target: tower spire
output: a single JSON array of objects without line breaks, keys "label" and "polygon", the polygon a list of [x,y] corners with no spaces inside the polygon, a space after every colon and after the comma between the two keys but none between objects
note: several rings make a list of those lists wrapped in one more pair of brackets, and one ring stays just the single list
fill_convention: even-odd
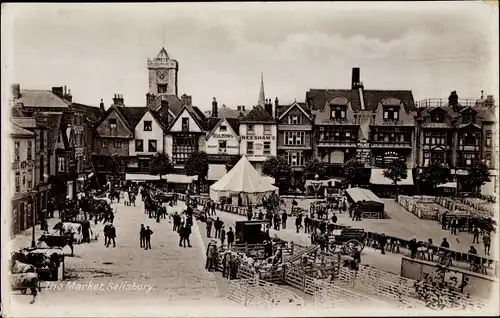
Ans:
[{"label": "tower spire", "polygon": [[261,73],[261,83],[259,96],[258,105],[263,106],[265,105],[265,97],[264,86],[263,77],[263,73]]}]

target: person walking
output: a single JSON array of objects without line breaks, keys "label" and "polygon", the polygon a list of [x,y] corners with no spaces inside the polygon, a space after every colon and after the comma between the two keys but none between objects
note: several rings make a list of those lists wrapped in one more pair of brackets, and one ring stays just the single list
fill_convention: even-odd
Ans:
[{"label": "person walking", "polygon": [[140,247],[143,248],[145,247],[145,234],[146,228],[145,230],[144,224],[141,224],[140,231]]},{"label": "person walking", "polygon": [[212,211],[212,215],[216,215],[216,206],[215,202],[211,200],[211,206],[210,206]]},{"label": "person walking", "polygon": [[281,220],[278,212],[277,211],[274,215],[274,229],[277,231],[281,230],[280,229]]},{"label": "person walking", "polygon": [[473,242],[471,243],[475,244],[473,243],[478,243],[479,245],[479,233],[480,235],[479,228],[476,226],[475,225],[472,232],[473,234]]},{"label": "person walking", "polygon": [[110,224],[109,224],[105,222],[104,222],[105,224],[103,229],[104,237],[104,244],[107,248],[108,242],[109,236],[108,238],[109,232]]},{"label": "person walking", "polygon": [[490,255],[491,237],[489,232],[486,232],[484,236],[483,237],[483,242],[485,253],[485,254],[489,256]]},{"label": "person walking", "polygon": [[191,227],[190,225],[186,225],[184,229],[184,240],[183,242],[184,246],[185,249],[186,245],[186,241],[188,245],[188,247],[192,247],[190,243]]},{"label": "person walking", "polygon": [[228,247],[233,247],[235,236],[234,231],[233,233],[232,227],[230,227],[228,232],[227,233],[227,237]]},{"label": "person walking", "polygon": [[451,234],[456,235],[457,233],[457,220],[458,219],[454,218],[451,221],[450,228]]},{"label": "person walking", "polygon": [[295,223],[296,229],[296,233],[299,233],[299,230],[302,226],[302,214],[299,214],[296,218]]},{"label": "person walking", "polygon": [[109,224],[108,233],[108,243],[106,247],[110,247],[109,246],[112,240],[113,242],[113,247],[116,247],[116,241],[115,243],[116,233],[116,229],[111,222],[110,224]]},{"label": "person walking", "polygon": [[179,227],[181,223],[181,216],[177,213],[179,212],[175,212],[173,216],[173,229],[174,231],[178,231]]},{"label": "person walking", "polygon": [[211,237],[211,233],[212,225],[213,223],[211,218],[207,218],[206,222],[206,226],[207,236],[209,238]]},{"label": "person walking", "polygon": [[288,216],[286,212],[287,211],[283,211],[281,218],[282,224],[282,228],[285,229],[286,229],[286,224]]},{"label": "person walking", "polygon": [[178,230],[179,238],[179,247],[182,247],[183,242],[185,245],[185,238],[184,240],[185,234],[185,230],[184,223],[181,222],[179,226],[177,232]]},{"label": "person walking", "polygon": [[220,233],[220,238],[222,247],[224,244],[224,243],[226,236],[226,232],[224,226],[222,226]]},{"label": "person walking", "polygon": [[145,246],[145,250],[150,249],[151,249],[151,236],[153,233],[153,232],[148,225],[144,232]]},{"label": "person walking", "polygon": [[214,224],[215,230],[215,236],[216,238],[220,238],[220,235],[221,229],[223,225],[223,221],[220,220],[218,216]]},{"label": "person walking", "polygon": [[307,214],[304,219],[304,233],[310,233],[311,231],[311,219]]}]

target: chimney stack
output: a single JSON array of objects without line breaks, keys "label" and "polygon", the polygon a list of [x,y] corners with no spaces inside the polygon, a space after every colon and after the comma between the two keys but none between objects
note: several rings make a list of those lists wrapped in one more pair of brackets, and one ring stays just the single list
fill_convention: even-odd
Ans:
[{"label": "chimney stack", "polygon": [[456,91],[452,91],[450,94],[449,99],[448,97],[449,102],[449,106],[455,107],[458,106],[458,96]]},{"label": "chimney stack", "polygon": [[360,69],[359,67],[356,67],[352,68],[352,90],[356,90],[361,87],[362,89],[362,85],[360,81]]},{"label": "chimney stack", "polygon": [[161,106],[159,111],[160,115],[166,119],[167,125],[169,124],[169,104],[167,100],[165,95],[162,95],[161,98]]},{"label": "chimney stack", "polygon": [[64,95],[63,87],[52,87],[52,93],[61,98],[64,98],[65,93]]},{"label": "chimney stack", "polygon": [[12,96],[15,100],[16,99],[20,98],[20,84],[16,83],[12,84]]},{"label": "chimney stack", "polygon": [[72,102],[72,98],[71,91],[72,90],[68,89],[67,94],[64,95],[64,99],[71,103]]},{"label": "chimney stack", "polygon": [[184,93],[181,97],[181,105],[184,106],[192,106],[192,96],[185,94]]},{"label": "chimney stack", "polygon": [[212,112],[211,117],[213,118],[217,118],[218,116],[218,104],[215,97],[213,97],[212,108]]},{"label": "chimney stack", "polygon": [[274,118],[273,113],[273,106],[271,102],[271,99],[266,99],[265,102],[265,107],[264,105],[265,110],[270,116]]},{"label": "chimney stack", "polygon": [[101,99],[100,103],[100,107],[99,107],[101,112],[104,112],[105,110],[103,99]]}]

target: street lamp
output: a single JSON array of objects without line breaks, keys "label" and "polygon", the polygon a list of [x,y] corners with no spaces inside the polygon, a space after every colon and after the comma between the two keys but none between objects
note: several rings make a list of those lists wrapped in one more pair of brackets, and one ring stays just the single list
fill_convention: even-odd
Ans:
[{"label": "street lamp", "polygon": [[35,204],[35,191],[33,191],[31,195],[32,201],[31,209],[32,219],[32,236],[31,247],[34,248],[36,247],[35,236],[35,226],[36,220],[34,208]]}]

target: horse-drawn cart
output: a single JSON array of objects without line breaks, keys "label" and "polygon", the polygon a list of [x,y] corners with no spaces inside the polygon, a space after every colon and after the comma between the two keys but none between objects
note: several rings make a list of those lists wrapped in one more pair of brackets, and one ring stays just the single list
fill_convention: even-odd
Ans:
[{"label": "horse-drawn cart", "polygon": [[362,229],[349,228],[345,228],[340,230],[334,230],[329,238],[329,249],[332,253],[339,245],[342,252],[347,255],[354,255],[355,252],[361,252],[365,246],[366,232]]}]

